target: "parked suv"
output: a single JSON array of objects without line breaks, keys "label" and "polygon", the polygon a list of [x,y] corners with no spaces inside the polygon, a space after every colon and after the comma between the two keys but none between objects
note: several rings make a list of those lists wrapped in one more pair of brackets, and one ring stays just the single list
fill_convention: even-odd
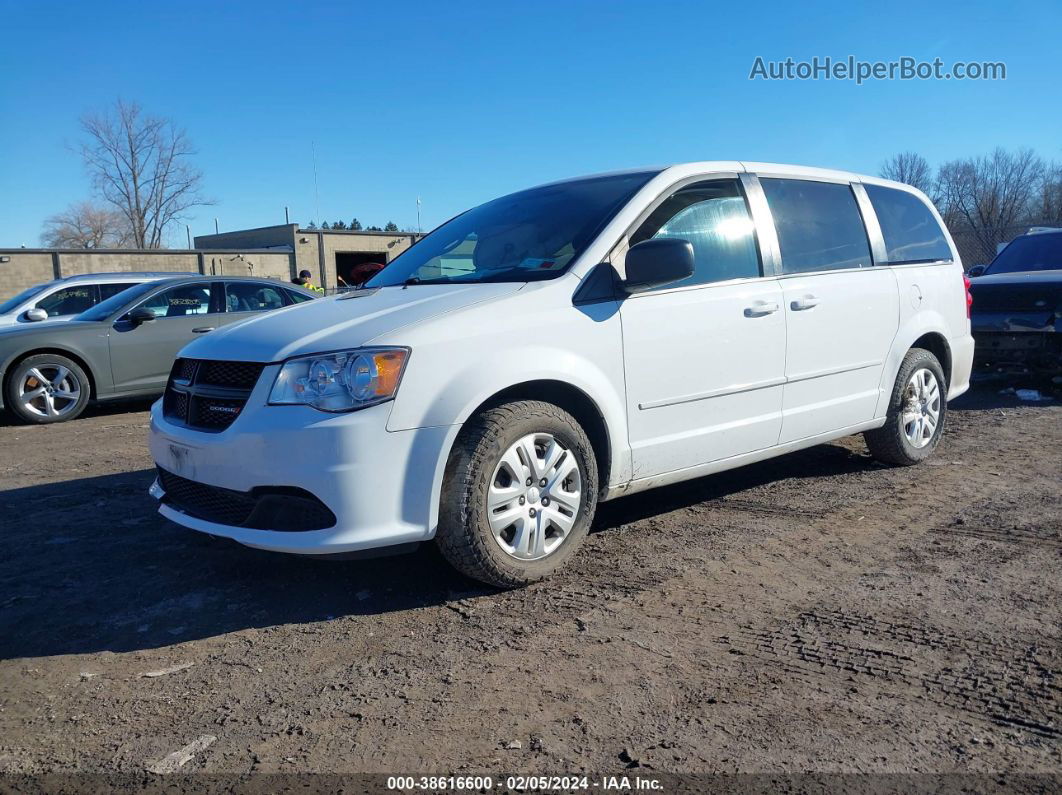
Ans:
[{"label": "parked suv", "polygon": [[[512,194],[471,209],[439,227],[354,292],[256,318],[186,346],[173,368],[165,398],[152,407],[150,447],[159,471],[152,491],[163,515],[184,526],[260,548],[303,554],[352,553],[435,540],[450,563],[471,577],[506,588],[546,577],[574,554],[603,500],[724,470],[861,431],[879,461],[914,465],[929,456],[941,440],[948,400],[968,389],[973,347],[962,265],[940,217],[923,194],[906,185],[834,171],[742,162],[704,162],[563,181]],[[196,407],[231,408],[225,422],[201,423]]]},{"label": "parked suv", "polygon": [[0,328],[48,320],[68,320],[131,286],[147,282],[187,274],[160,272],[123,272],[119,273],[96,273],[71,276],[36,285],[25,290],[0,304]]}]

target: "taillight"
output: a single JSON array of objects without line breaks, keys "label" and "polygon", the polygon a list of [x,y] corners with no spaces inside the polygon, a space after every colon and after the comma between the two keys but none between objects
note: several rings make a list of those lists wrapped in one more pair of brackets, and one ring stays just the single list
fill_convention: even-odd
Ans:
[{"label": "taillight", "polygon": [[967,275],[963,274],[963,279],[966,301],[966,310],[967,318],[970,319],[972,312],[973,297],[970,289],[971,285],[971,281]]}]

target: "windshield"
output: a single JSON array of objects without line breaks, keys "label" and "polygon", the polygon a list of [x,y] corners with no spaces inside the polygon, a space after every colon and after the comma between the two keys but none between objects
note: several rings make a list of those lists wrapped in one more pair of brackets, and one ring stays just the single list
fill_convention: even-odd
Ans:
[{"label": "windshield", "polygon": [[522,282],[555,278],[563,273],[623,205],[658,171],[647,171],[578,180],[535,188],[508,195],[471,209],[439,227],[392,262],[383,270],[365,283],[365,288],[408,284],[437,284],[491,282]]},{"label": "windshield", "polygon": [[1062,234],[1032,234],[1017,238],[1001,251],[985,271],[986,274],[991,274],[1062,269]]},{"label": "windshield", "polygon": [[35,295],[43,291],[48,285],[44,284],[31,287],[19,293],[1,304],[0,305],[0,314],[6,314],[12,311],[25,301]]},{"label": "windshield", "polygon": [[73,321],[102,321],[106,319],[130,302],[149,292],[160,285],[159,281],[141,283],[119,292],[91,308],[74,317]]}]

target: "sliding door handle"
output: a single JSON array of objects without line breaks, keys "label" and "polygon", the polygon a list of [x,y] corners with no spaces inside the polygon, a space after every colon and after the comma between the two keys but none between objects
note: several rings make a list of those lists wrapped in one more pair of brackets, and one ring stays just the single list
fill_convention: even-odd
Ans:
[{"label": "sliding door handle", "polygon": [[792,301],[790,305],[793,311],[801,311],[811,309],[818,305],[820,303],[820,299],[813,295],[806,295],[798,299]]},{"label": "sliding door handle", "polygon": [[778,302],[756,301],[752,305],[745,308],[744,315],[751,318],[764,316],[778,311],[779,307]]}]

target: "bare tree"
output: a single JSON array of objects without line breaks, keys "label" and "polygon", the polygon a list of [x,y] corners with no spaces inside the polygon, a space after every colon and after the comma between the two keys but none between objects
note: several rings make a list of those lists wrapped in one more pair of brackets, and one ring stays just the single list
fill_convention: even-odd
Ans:
[{"label": "bare tree", "polygon": [[1025,149],[1012,153],[998,147],[988,156],[951,161],[940,167],[937,181],[943,217],[954,233],[970,235],[975,241],[983,258],[991,259],[999,243],[1008,241],[1017,233],[1019,224],[1026,223],[1036,212],[1037,188],[1043,184],[1044,163],[1033,151]]},{"label": "bare tree", "polygon": [[64,211],[46,219],[41,236],[42,243],[46,246],[61,248],[122,248],[129,247],[132,237],[126,218],[120,212],[85,201],[72,205]]},{"label": "bare tree", "polygon": [[126,218],[132,237],[132,246],[140,248],[162,248],[166,229],[190,208],[211,203],[201,195],[202,174],[189,163],[194,151],[185,132],[169,120],[145,114],[137,103],[126,103],[120,100],[108,112],[85,115],[80,122],[89,139],[80,149],[87,169],[100,196]]},{"label": "bare tree", "polygon": [[932,197],[935,185],[932,170],[927,160],[919,154],[912,152],[904,152],[894,156],[882,164],[879,175],[884,178],[904,183],[912,186]]},{"label": "bare tree", "polygon": [[1053,226],[1062,225],[1062,166],[1055,164],[1045,167],[1038,189],[1038,193],[1035,222]]}]

